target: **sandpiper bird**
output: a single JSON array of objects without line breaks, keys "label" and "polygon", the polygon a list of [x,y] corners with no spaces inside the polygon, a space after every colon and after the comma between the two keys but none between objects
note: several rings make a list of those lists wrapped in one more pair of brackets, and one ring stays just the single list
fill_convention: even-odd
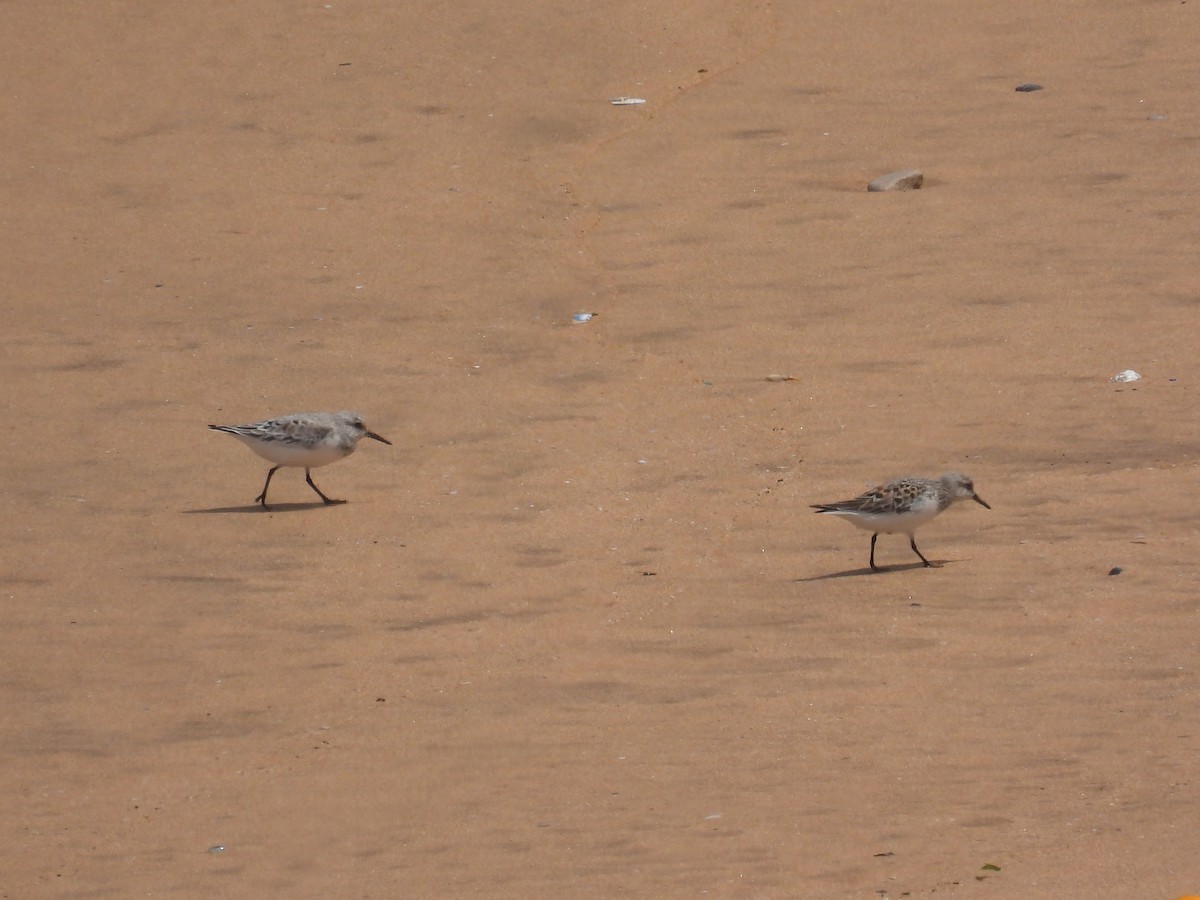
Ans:
[{"label": "sandpiper bird", "polygon": [[971,478],[959,473],[947,473],[936,479],[913,477],[900,478],[874,488],[851,500],[811,505],[818,513],[843,517],[856,527],[872,532],[870,566],[873,571],[880,571],[874,560],[876,539],[880,533],[904,533],[910,537],[910,546],[926,567],[937,567],[922,555],[915,543],[915,530],[957,501],[970,499],[991,510],[991,506],[976,494]]},{"label": "sandpiper bird", "polygon": [[281,467],[303,467],[306,472],[306,481],[326,504],[339,504],[347,501],[329,498],[316,486],[311,477],[311,469],[332,463],[353,453],[362,438],[367,437],[391,445],[390,441],[366,428],[360,414],[344,411],[333,413],[295,413],[252,424],[239,426],[209,425],[211,429],[229,433],[237,437],[259,456],[275,464],[269,471],[262,492],[254,499],[265,509],[270,509],[266,502],[267,491],[274,473]]}]

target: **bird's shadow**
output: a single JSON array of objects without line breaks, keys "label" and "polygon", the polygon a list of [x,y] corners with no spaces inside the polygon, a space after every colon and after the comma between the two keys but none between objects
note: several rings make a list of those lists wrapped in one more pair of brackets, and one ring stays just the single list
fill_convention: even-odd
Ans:
[{"label": "bird's shadow", "polygon": [[342,503],[332,504],[326,504],[322,502],[313,502],[309,503],[272,503],[268,510],[257,503],[244,506],[191,509],[184,510],[184,514],[241,514],[252,513],[256,514],[281,512],[283,513],[325,508],[329,506],[343,505]]},{"label": "bird's shadow", "polygon": [[[814,582],[841,578],[878,575],[883,575],[894,572],[901,572],[926,568],[923,563],[912,563],[899,565],[881,566],[877,571],[866,567],[803,578],[793,579],[797,582]],[[936,564],[932,568],[942,568],[950,561],[942,560],[930,560]]]}]

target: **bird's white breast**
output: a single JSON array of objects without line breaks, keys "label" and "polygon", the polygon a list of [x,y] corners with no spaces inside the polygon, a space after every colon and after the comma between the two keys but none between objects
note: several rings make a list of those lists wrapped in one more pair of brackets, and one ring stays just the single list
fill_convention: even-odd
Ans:
[{"label": "bird's white breast", "polygon": [[931,498],[926,501],[919,501],[907,510],[899,512],[871,512],[847,510],[831,510],[825,513],[842,517],[858,528],[875,533],[901,533],[912,534],[916,529],[936,516],[940,511],[935,499]]},{"label": "bird's white breast", "polygon": [[264,441],[253,436],[237,435],[251,450],[264,459],[280,466],[314,468],[327,465],[343,458],[353,451],[354,447],[345,448],[330,440],[323,440],[310,444],[277,440]]}]

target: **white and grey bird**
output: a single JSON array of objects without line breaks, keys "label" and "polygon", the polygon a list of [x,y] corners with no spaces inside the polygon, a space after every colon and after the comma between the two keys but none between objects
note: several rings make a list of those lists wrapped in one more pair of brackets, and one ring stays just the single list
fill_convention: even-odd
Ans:
[{"label": "white and grey bird", "polygon": [[223,425],[208,425],[211,429],[232,434],[259,456],[275,464],[268,473],[262,492],[254,499],[265,509],[270,509],[266,502],[267,491],[274,473],[281,467],[305,468],[307,484],[319,495],[325,504],[339,504],[347,501],[329,498],[316,486],[311,477],[311,469],[335,462],[353,453],[361,438],[368,437],[389,445],[390,441],[367,429],[361,416],[355,412],[344,411],[332,413],[293,413],[253,424],[233,426]]},{"label": "white and grey bird", "polygon": [[811,505],[818,513],[842,517],[857,527],[872,532],[870,566],[873,571],[880,571],[874,560],[876,539],[880,533],[902,533],[910,536],[910,546],[926,567],[936,567],[917,550],[914,531],[959,500],[972,500],[991,510],[991,506],[976,494],[971,478],[959,473],[947,473],[936,479],[913,476],[896,479],[876,487],[851,500]]}]

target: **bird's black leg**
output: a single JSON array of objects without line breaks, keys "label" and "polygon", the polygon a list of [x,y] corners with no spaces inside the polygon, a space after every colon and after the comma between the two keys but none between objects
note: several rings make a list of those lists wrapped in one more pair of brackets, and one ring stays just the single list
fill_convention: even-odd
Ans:
[{"label": "bird's black leg", "polygon": [[873,533],[871,540],[870,565],[871,570],[877,572],[881,569],[875,564],[874,558],[876,541],[879,533]]},{"label": "bird's black leg", "polygon": [[266,503],[266,497],[270,482],[274,474],[281,466],[277,465],[269,470],[264,487],[259,496],[255,498],[255,501],[260,503],[265,511],[270,509]]},{"label": "bird's black leg", "polygon": [[329,505],[345,503],[345,500],[333,499],[326,496],[315,484],[311,478],[311,470],[306,468],[306,480],[310,487],[321,497],[325,504]]},{"label": "bird's black leg", "polygon": [[910,545],[913,550],[923,562],[925,567],[939,567],[926,559],[916,546],[915,541],[915,536],[910,535]]}]

